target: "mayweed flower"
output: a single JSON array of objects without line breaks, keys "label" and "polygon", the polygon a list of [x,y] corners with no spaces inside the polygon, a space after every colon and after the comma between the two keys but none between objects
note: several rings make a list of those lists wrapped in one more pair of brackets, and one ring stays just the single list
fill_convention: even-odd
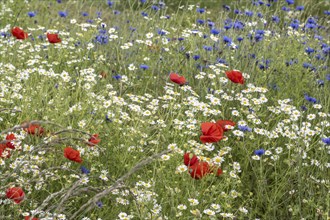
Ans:
[{"label": "mayweed flower", "polygon": [[264,155],[265,154],[265,150],[263,149],[257,149],[259,150],[255,150],[254,153],[255,155],[260,156]]},{"label": "mayweed flower", "polygon": [[236,123],[230,120],[219,120],[215,123],[222,128],[225,133],[227,131],[231,129],[227,127],[231,127],[231,128],[235,126],[236,124]]}]

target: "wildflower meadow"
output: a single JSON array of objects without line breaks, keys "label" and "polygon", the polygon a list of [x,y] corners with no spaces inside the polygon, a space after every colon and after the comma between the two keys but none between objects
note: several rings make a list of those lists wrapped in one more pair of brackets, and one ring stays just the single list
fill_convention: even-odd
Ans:
[{"label": "wildflower meadow", "polygon": [[138,219],[161,220],[226,219],[249,220],[330,220],[330,68],[330,2],[326,0],[235,0],[231,1],[121,0],[0,0],[0,218],[0,220],[117,220]]}]

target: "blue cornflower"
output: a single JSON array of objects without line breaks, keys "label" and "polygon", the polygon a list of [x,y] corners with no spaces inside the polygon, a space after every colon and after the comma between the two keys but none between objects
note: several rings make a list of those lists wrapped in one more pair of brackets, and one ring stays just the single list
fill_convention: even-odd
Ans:
[{"label": "blue cornflower", "polygon": [[57,3],[62,3],[62,0],[57,0]]},{"label": "blue cornflower", "polygon": [[283,6],[281,9],[284,11],[288,12],[289,10],[290,12],[290,8]]},{"label": "blue cornflower", "polygon": [[245,26],[244,23],[238,20],[236,20],[233,25],[233,28],[238,30],[242,30],[244,27]]},{"label": "blue cornflower", "polygon": [[313,103],[313,104],[317,103],[317,99],[309,96],[306,94],[304,96],[306,101],[307,100],[309,102]]},{"label": "blue cornflower", "polygon": [[323,39],[323,37],[319,35],[316,35],[315,33],[314,39],[316,39],[320,41],[324,40]]},{"label": "blue cornflower", "polygon": [[322,138],[322,142],[326,144],[326,145],[330,145],[330,137],[326,138]]},{"label": "blue cornflower", "polygon": [[196,21],[197,23],[202,25],[205,24],[205,21],[201,19],[197,19]]},{"label": "blue cornflower", "polygon": [[256,42],[258,42],[262,40],[263,40],[263,35],[259,34],[256,34],[254,38],[255,38]]},{"label": "blue cornflower", "polygon": [[96,12],[97,18],[101,18],[102,14],[102,12],[98,11]]},{"label": "blue cornflower", "polygon": [[320,86],[324,86],[324,80],[319,79],[318,81],[317,79],[317,84]]},{"label": "blue cornflower", "polygon": [[149,69],[149,66],[144,64],[141,64],[140,67],[141,69],[145,70]]},{"label": "blue cornflower", "polygon": [[60,17],[67,17],[68,13],[65,11],[59,11],[58,14]]},{"label": "blue cornflower", "polygon": [[105,117],[107,122],[112,122],[112,121],[107,114],[106,117]]},{"label": "blue cornflower", "polygon": [[245,16],[246,15],[250,17],[253,16],[253,11],[250,11],[246,10],[245,12]]},{"label": "blue cornflower", "polygon": [[251,128],[246,125],[244,126],[238,125],[238,129],[241,131],[246,132],[246,131],[251,132],[252,130],[252,128]]},{"label": "blue cornflower", "polygon": [[107,3],[110,8],[112,8],[112,7],[114,3],[112,1],[108,0]]},{"label": "blue cornflower", "polygon": [[200,59],[200,55],[195,55],[194,54],[193,59],[196,60]]},{"label": "blue cornflower", "polygon": [[322,52],[326,55],[330,55],[330,46],[326,46],[322,48]]},{"label": "blue cornflower", "polygon": [[295,30],[297,30],[299,27],[300,21],[297,19],[293,19],[291,23],[290,24],[291,27]]},{"label": "blue cornflower", "polygon": [[86,12],[82,12],[82,16],[86,17],[86,16],[90,15]]},{"label": "blue cornflower", "polygon": [[148,15],[149,14],[145,12],[141,12],[141,14],[143,17],[147,17]]},{"label": "blue cornflower", "polygon": [[96,42],[100,44],[107,44],[109,42],[109,38],[108,35],[102,34],[100,34],[95,37],[95,42]]},{"label": "blue cornflower", "polygon": [[325,78],[326,78],[326,80],[330,81],[330,74],[327,74]]},{"label": "blue cornflower", "polygon": [[305,50],[306,53],[309,54],[316,52],[315,51],[313,48],[307,47]]},{"label": "blue cornflower", "polygon": [[119,80],[123,77],[120,75],[116,75],[114,76],[111,77],[117,80]]},{"label": "blue cornflower", "polygon": [[286,0],[286,1],[288,4],[289,5],[294,4],[294,0]]},{"label": "blue cornflower", "polygon": [[238,38],[237,36],[237,41],[240,42],[244,39],[243,37],[239,36]]},{"label": "blue cornflower", "polygon": [[36,16],[36,12],[31,11],[27,13],[29,17],[35,17]]},{"label": "blue cornflower", "polygon": [[233,27],[233,23],[232,22],[228,22],[230,23],[225,24],[224,28],[227,30],[228,30]]},{"label": "blue cornflower", "polygon": [[217,29],[211,29],[210,33],[214,35],[216,35],[220,34],[221,31]]},{"label": "blue cornflower", "polygon": [[226,11],[230,11],[230,6],[226,5],[223,5],[223,7]]},{"label": "blue cornflower", "polygon": [[204,45],[203,48],[207,51],[212,51],[213,47],[212,49],[212,46],[208,46]]},{"label": "blue cornflower", "polygon": [[254,153],[256,155],[261,156],[265,154],[265,150],[263,149],[257,149],[259,150],[255,150]]},{"label": "blue cornflower", "polygon": [[81,165],[80,169],[83,174],[89,174],[90,173],[90,169],[89,171],[86,167],[82,166]]},{"label": "blue cornflower", "polygon": [[306,106],[302,105],[301,108],[302,111],[307,111],[308,108]]},{"label": "blue cornflower", "polygon": [[205,9],[203,8],[197,8],[196,11],[197,12],[201,14],[205,12]]},{"label": "blue cornflower", "polygon": [[330,15],[330,11],[326,11],[325,9],[324,14],[326,15]]},{"label": "blue cornflower", "polygon": [[166,31],[162,30],[158,30],[157,33],[162,36],[166,35],[167,34]]},{"label": "blue cornflower", "polygon": [[140,1],[143,5],[146,1],[147,0],[140,0]]},{"label": "blue cornflower", "polygon": [[280,18],[277,16],[272,16],[272,21],[276,23],[279,23],[280,22]]},{"label": "blue cornflower", "polygon": [[160,8],[158,6],[154,5],[153,4],[151,8],[156,11],[160,10]]},{"label": "blue cornflower", "polygon": [[313,65],[309,63],[304,62],[303,65],[304,68],[309,69],[307,68],[312,69],[313,67]]},{"label": "blue cornflower", "polygon": [[211,28],[215,26],[215,23],[211,21],[208,21],[208,26]]},{"label": "blue cornflower", "polygon": [[86,22],[91,24],[95,22],[94,21],[90,19],[87,19]]},{"label": "blue cornflower", "polygon": [[160,8],[163,8],[167,5],[163,2],[159,1],[158,5],[159,5]]},{"label": "blue cornflower", "polygon": [[236,9],[234,11],[235,14],[241,14],[240,10]]},{"label": "blue cornflower", "polygon": [[258,11],[257,15],[259,18],[263,18],[263,14],[259,12]]},{"label": "blue cornflower", "polygon": [[121,12],[117,10],[113,10],[113,12],[116,16],[117,15],[121,14]]},{"label": "blue cornflower", "polygon": [[297,6],[296,9],[298,11],[303,11],[304,10],[304,6]]},{"label": "blue cornflower", "polygon": [[103,207],[103,203],[101,201],[97,201],[96,204],[99,208],[102,208]]},{"label": "blue cornflower", "polygon": [[218,63],[227,65],[227,63],[225,59],[219,58],[217,60]]},{"label": "blue cornflower", "polygon": [[224,43],[229,44],[233,43],[232,42],[232,39],[226,36],[223,36],[223,39]]}]

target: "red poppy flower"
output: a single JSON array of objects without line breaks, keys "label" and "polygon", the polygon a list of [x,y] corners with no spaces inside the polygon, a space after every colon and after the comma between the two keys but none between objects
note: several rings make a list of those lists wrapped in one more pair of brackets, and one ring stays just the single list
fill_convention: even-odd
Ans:
[{"label": "red poppy flower", "polygon": [[218,168],[217,171],[216,175],[219,176],[223,174],[223,173],[222,169]]},{"label": "red poppy flower", "polygon": [[[5,149],[7,148],[7,145],[6,144],[0,144],[0,158],[6,158],[4,157],[9,158],[10,156],[10,151]],[[3,155],[4,152],[6,152],[6,156]]]},{"label": "red poppy flower", "polygon": [[212,143],[220,141],[223,137],[223,129],[215,123],[210,122],[206,122],[201,124],[201,127],[203,135],[201,137],[200,135],[200,140],[204,143]]},{"label": "red poppy flower", "polygon": [[28,124],[28,127],[24,128],[24,129],[28,134],[37,135],[37,136],[42,135],[44,131],[43,127],[42,127],[38,124]]},{"label": "red poppy flower", "polygon": [[235,126],[236,124],[236,123],[230,120],[218,120],[216,123],[217,125],[221,127],[224,131],[228,131],[230,129],[226,128],[226,125]]},{"label": "red poppy flower", "polygon": [[243,76],[241,72],[237,70],[230,70],[232,71],[227,71],[225,72],[227,76],[231,81],[235,83],[244,84],[244,80]]},{"label": "red poppy flower", "polygon": [[28,33],[24,32],[23,30],[18,27],[14,27],[11,31],[12,35],[16,37],[16,39],[24,40],[24,39],[28,38]]},{"label": "red poppy flower", "polygon": [[178,74],[174,73],[170,73],[170,79],[171,81],[180,85],[184,85],[186,82],[186,80],[184,76],[179,76]]},{"label": "red poppy flower", "polygon": [[8,188],[6,192],[6,196],[8,199],[12,199],[16,204],[18,204],[24,200],[25,194],[23,190],[21,189],[23,188],[17,187],[11,187],[13,188]]},{"label": "red poppy flower", "polygon": [[49,43],[57,43],[61,42],[61,40],[58,36],[58,34],[53,34],[47,33],[47,36]]},{"label": "red poppy flower", "polygon": [[198,162],[188,168],[188,170],[192,178],[199,179],[203,178],[206,175],[212,172],[211,171],[209,164],[206,162]]},{"label": "red poppy flower", "polygon": [[[14,134],[8,134],[6,137],[6,139],[7,141],[11,140],[15,140],[16,138]],[[8,142],[6,144],[7,148],[14,149],[15,149],[15,145],[11,142]]]},{"label": "red poppy flower", "polygon": [[98,134],[96,134],[92,135],[92,137],[87,141],[89,142],[88,145],[91,146],[97,145],[101,140],[102,139],[98,138]]},{"label": "red poppy flower", "polygon": [[196,155],[192,155],[192,158],[191,156],[190,158],[191,154],[189,153],[185,153],[184,156],[184,164],[189,167],[190,166],[191,166],[198,162],[198,159]]},{"label": "red poppy flower", "polygon": [[32,219],[30,216],[26,216],[25,215],[24,220],[39,220],[39,218],[33,217]]},{"label": "red poppy flower", "polygon": [[66,157],[68,159],[78,163],[82,163],[82,160],[80,156],[80,152],[78,150],[74,150],[74,149],[70,147],[66,147],[64,150],[64,157]]}]

